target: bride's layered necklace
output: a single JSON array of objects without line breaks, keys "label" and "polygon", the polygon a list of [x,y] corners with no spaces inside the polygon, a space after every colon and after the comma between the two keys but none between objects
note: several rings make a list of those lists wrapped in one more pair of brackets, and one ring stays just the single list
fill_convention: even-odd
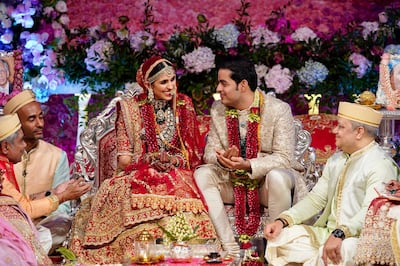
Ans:
[{"label": "bride's layered necklace", "polygon": [[171,107],[166,100],[155,100],[153,105],[154,107],[154,111],[157,125],[162,128],[159,133],[156,135],[158,146],[165,149],[165,144],[166,142],[170,143],[172,140],[175,133],[175,123],[173,111]]},{"label": "bride's layered necklace", "polygon": [[176,131],[175,116],[174,112],[168,101],[160,100],[154,100],[153,102],[149,102],[146,98],[140,102],[141,109],[141,113],[143,118],[143,122],[145,130],[144,138],[147,148],[147,152],[157,152],[161,150],[167,150],[172,148],[180,151],[179,144],[179,138],[175,135]]}]

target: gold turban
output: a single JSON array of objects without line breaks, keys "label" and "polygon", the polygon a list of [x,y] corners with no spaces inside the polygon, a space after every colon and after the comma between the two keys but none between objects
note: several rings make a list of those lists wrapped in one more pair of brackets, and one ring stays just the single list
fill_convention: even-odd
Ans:
[{"label": "gold turban", "polygon": [[5,105],[3,110],[4,114],[9,114],[16,113],[20,108],[29,103],[36,101],[36,97],[33,91],[29,89],[26,89],[16,95],[9,100]]},{"label": "gold turban", "polygon": [[340,102],[339,105],[338,112],[338,116],[347,119],[354,121],[374,127],[379,127],[382,117],[382,113],[373,109],[369,107],[354,103],[344,102]]},{"label": "gold turban", "polygon": [[20,120],[19,119],[17,114],[9,114],[11,115],[6,115],[0,116],[0,141],[2,141],[14,133],[21,128]]}]

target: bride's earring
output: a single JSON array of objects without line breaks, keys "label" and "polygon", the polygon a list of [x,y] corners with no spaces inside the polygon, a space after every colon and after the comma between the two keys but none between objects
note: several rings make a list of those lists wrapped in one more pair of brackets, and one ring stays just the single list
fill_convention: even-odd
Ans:
[{"label": "bride's earring", "polygon": [[154,99],[154,93],[152,88],[148,88],[148,99],[151,103]]}]

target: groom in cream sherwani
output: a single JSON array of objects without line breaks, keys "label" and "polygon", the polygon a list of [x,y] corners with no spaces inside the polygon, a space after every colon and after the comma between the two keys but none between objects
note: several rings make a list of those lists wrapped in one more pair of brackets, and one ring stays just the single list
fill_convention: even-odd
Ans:
[{"label": "groom in cream sherwani", "polygon": [[[264,94],[261,90],[257,89],[257,76],[253,62],[240,57],[231,57],[222,62],[218,67],[218,82],[217,91],[222,98],[213,104],[211,111],[211,127],[207,140],[204,157],[205,165],[199,167],[195,172],[195,178],[208,206],[209,214],[224,249],[230,256],[238,256],[240,249],[229,223],[224,207],[224,203],[234,203],[234,194],[231,179],[236,170],[246,171],[246,175],[240,178],[260,181],[259,200],[261,204],[268,207],[269,217],[274,220],[280,212],[289,208],[293,201],[304,196],[307,191],[301,173],[303,167],[294,159],[294,152],[296,139],[292,113],[288,104],[272,96]],[[248,122],[251,117],[250,113],[253,108],[259,109],[259,131],[252,133],[259,146],[259,150],[255,152],[254,158],[247,158],[246,154],[249,143],[246,143],[249,130]],[[226,114],[226,110],[237,113],[237,127],[231,128],[240,139],[240,148],[229,144],[228,127],[232,127]],[[296,193],[293,200],[292,196],[293,190]]]}]

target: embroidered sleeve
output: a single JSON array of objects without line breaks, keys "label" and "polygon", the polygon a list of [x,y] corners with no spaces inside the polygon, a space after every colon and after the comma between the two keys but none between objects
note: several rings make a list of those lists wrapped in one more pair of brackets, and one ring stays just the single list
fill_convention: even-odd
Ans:
[{"label": "embroidered sleeve", "polygon": [[116,135],[117,155],[127,155],[132,156],[133,154],[133,149],[130,143],[127,131],[127,126],[126,126],[123,118],[123,114],[121,109],[120,104],[117,104],[117,118],[115,123],[116,133]]}]

